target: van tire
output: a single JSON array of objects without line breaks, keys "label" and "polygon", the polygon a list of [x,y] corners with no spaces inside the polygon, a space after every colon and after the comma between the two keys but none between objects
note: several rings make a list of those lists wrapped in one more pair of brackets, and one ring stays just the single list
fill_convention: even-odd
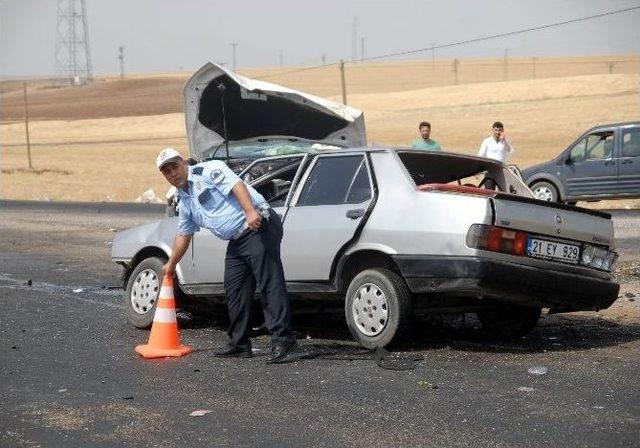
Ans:
[{"label": "van tire", "polygon": [[531,184],[530,188],[536,198],[542,200],[552,202],[559,202],[559,195],[558,190],[555,185],[550,182],[546,181],[537,181]]}]

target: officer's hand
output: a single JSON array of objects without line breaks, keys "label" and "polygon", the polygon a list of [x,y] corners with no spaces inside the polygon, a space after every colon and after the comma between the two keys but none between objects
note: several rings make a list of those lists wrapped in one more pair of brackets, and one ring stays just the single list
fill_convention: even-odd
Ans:
[{"label": "officer's hand", "polygon": [[173,278],[175,274],[175,265],[172,263],[168,262],[163,266],[162,271],[162,277],[169,276]]},{"label": "officer's hand", "polygon": [[254,209],[247,213],[246,214],[246,222],[249,229],[256,231],[260,228],[262,217],[255,209]]}]

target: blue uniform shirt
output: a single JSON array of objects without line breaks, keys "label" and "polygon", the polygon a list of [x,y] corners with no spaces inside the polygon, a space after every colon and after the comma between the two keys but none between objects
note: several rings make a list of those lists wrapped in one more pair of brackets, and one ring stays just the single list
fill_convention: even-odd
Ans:
[{"label": "blue uniform shirt", "polygon": [[[223,161],[213,160],[188,167],[188,189],[178,189],[179,201],[178,209],[179,213],[178,234],[185,235],[191,235],[201,228],[207,228],[215,235],[224,240],[229,240],[243,228],[246,218],[243,210],[235,196],[231,193],[232,188],[241,180]],[[267,203],[263,196],[250,186],[246,185],[255,208],[266,207]]]}]

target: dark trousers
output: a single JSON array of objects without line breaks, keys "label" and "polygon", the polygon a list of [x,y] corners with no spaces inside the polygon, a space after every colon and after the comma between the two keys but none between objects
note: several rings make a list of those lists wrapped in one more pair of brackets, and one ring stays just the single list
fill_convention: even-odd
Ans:
[{"label": "dark trousers", "polygon": [[287,293],[280,253],[280,246],[283,233],[281,220],[274,210],[269,209],[270,219],[263,219],[259,231],[249,231],[239,238],[228,243],[225,261],[224,285],[226,292],[230,324],[228,334],[233,345],[241,347],[251,345],[248,335],[250,328],[252,303],[257,285],[262,294],[262,305],[266,325],[271,334],[272,345],[281,345],[294,339],[291,330],[291,308]]}]

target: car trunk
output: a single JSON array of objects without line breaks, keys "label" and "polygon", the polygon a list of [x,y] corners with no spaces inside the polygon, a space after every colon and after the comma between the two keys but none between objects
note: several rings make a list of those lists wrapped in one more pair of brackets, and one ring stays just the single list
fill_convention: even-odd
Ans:
[{"label": "car trunk", "polygon": [[494,211],[494,225],[501,227],[533,233],[557,238],[577,241],[600,245],[612,246],[613,240],[613,226],[610,215],[606,213],[565,205],[505,194],[498,194],[491,200]]}]

